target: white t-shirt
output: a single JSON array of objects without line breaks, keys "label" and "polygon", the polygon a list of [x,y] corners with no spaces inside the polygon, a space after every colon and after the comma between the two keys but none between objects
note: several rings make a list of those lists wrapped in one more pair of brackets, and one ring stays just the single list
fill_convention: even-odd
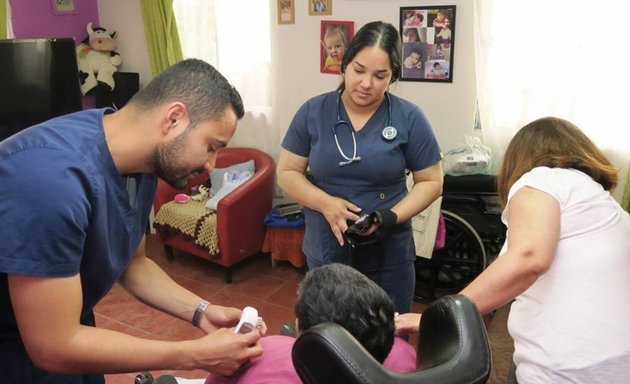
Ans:
[{"label": "white t-shirt", "polygon": [[517,366],[517,379],[520,384],[569,383],[600,384],[630,383],[630,217],[602,186],[580,171],[568,169],[537,167],[524,175],[510,188],[507,206],[501,217],[506,225],[509,214],[509,200],[522,188],[526,186],[545,192],[558,201],[561,213],[559,242],[554,260],[549,270],[512,303],[508,323],[508,329],[515,342],[514,360]]}]

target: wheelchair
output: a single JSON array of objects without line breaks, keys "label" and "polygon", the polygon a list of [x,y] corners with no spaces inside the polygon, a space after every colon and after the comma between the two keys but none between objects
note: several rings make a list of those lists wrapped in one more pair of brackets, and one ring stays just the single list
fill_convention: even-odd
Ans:
[{"label": "wheelchair", "polygon": [[445,221],[446,235],[444,247],[434,250],[431,258],[417,257],[415,262],[416,280],[414,300],[425,303],[429,303],[442,296],[457,293],[482,272],[498,255],[505,240],[506,229],[500,219],[502,210],[499,202],[496,185],[496,175],[477,175],[453,176],[445,175],[444,180],[441,209],[441,213]]}]

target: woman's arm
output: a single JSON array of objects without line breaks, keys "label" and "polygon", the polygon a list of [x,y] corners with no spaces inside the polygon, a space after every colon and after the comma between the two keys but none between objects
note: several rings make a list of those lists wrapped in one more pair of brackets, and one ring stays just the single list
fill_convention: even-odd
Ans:
[{"label": "woman's arm", "polygon": [[537,279],[549,269],[554,259],[560,232],[560,208],[558,202],[550,195],[539,190],[528,187],[524,187],[513,196],[509,203],[508,236],[508,250],[496,260],[464,289],[460,292],[472,300],[483,314],[488,313],[507,303],[529,288]]},{"label": "woman's arm", "polygon": [[335,236],[341,245],[344,243],[343,234],[347,228],[347,220],[355,221],[360,217],[356,214],[361,211],[361,208],[346,200],[337,197],[331,196],[308,181],[305,175],[306,168],[308,164],[308,159],[294,154],[284,149],[281,149],[277,167],[277,181],[279,186],[291,199],[304,206],[319,212],[326,218]]},{"label": "woman's arm", "polygon": [[424,210],[440,196],[442,192],[443,177],[441,161],[426,168],[419,171],[413,172],[413,176],[414,184],[407,196],[391,209],[398,217],[398,222],[403,222],[411,218]]}]

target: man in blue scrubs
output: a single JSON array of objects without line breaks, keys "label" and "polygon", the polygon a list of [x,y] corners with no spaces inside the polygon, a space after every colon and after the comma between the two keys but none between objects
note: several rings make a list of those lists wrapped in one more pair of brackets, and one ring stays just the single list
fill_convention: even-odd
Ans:
[{"label": "man in blue scrubs", "polygon": [[[0,383],[104,383],[103,373],[136,372],[145,370],[200,369],[229,375],[251,358],[261,354],[259,331],[237,336],[227,328],[237,324],[241,313],[238,309],[213,305],[177,284],[144,253],[144,238],[158,177],[179,188],[184,188],[192,172],[209,171],[213,168],[216,152],[227,144],[244,112],[240,95],[215,68],[200,60],[185,60],[168,69],[154,79],[119,111],[104,109],[87,110],[53,119],[25,130],[0,143],[0,336]],[[93,308],[117,281],[136,297],[149,305],[200,327],[207,335],[196,340],[176,342],[145,339],[95,327]],[[128,193],[127,184],[133,183],[135,193]]]}]

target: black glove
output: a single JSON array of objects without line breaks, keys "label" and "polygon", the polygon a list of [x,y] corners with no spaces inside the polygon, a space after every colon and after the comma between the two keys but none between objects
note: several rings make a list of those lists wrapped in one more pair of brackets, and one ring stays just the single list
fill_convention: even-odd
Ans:
[{"label": "black glove", "polygon": [[397,214],[389,209],[381,209],[372,213],[375,222],[378,223],[378,228],[376,232],[378,238],[382,238],[386,237],[397,224]]}]

